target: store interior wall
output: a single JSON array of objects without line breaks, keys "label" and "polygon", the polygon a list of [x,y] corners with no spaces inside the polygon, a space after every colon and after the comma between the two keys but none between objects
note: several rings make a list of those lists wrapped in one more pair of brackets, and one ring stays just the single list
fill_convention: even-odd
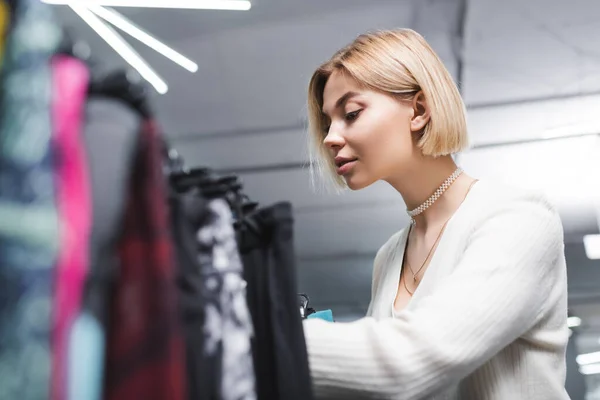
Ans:
[{"label": "store interior wall", "polygon": [[[584,251],[583,236],[599,233],[600,215],[600,50],[600,2],[592,0],[469,1],[462,47],[456,38],[457,30],[450,19],[460,0],[396,0],[392,1],[322,0],[256,0],[249,12],[146,10],[132,9],[120,10],[135,22],[199,63],[199,71],[192,75],[131,39],[131,44],[167,80],[170,90],[166,95],[154,95],[155,108],[168,137],[190,166],[203,165],[242,176],[248,196],[262,204],[291,200],[295,210],[295,235],[300,290],[310,295],[314,308],[332,308],[338,321],[353,320],[364,315],[369,302],[372,260],[381,243],[408,222],[401,198],[386,184],[378,183],[360,192],[329,193],[311,184],[306,147],[306,87],[314,68],[363,31],[400,27],[414,27],[428,39],[455,76],[460,75],[473,145],[471,150],[459,156],[458,161],[472,176],[543,190],[559,208],[564,225],[569,281],[570,311],[582,319],[577,342],[579,354],[600,351],[600,260],[589,260]],[[67,8],[57,8],[57,14],[106,66],[123,65],[123,61]],[[597,376],[589,376],[588,400],[600,398],[600,385]]]}]

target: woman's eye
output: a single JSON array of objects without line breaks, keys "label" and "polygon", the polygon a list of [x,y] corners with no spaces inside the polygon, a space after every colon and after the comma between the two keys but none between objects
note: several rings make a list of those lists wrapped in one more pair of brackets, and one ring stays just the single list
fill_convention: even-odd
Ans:
[{"label": "woman's eye", "polygon": [[346,121],[351,122],[357,119],[357,118],[362,110],[358,110],[346,114],[345,117]]}]

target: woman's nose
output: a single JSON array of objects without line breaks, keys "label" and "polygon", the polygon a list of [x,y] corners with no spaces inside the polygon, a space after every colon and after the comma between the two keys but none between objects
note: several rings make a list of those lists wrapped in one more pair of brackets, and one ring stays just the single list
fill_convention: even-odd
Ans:
[{"label": "woman's nose", "polygon": [[326,147],[332,150],[338,149],[342,147],[344,147],[343,146],[345,142],[343,136],[331,129],[330,130],[324,139],[323,142]]}]

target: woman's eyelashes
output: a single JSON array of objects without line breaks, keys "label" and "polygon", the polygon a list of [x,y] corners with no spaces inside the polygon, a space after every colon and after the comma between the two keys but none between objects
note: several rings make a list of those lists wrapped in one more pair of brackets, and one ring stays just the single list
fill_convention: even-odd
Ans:
[{"label": "woman's eyelashes", "polygon": [[345,114],[345,119],[347,122],[351,122],[355,121],[358,117],[362,110],[363,109],[361,109],[351,112]]},{"label": "woman's eyelashes", "polygon": [[[345,122],[350,123],[356,120],[359,116],[359,115],[363,110],[364,109],[360,109],[355,111],[354,111],[344,114],[344,118]],[[323,126],[323,130],[326,135],[329,131],[331,127],[331,122],[329,121],[324,121]]]}]

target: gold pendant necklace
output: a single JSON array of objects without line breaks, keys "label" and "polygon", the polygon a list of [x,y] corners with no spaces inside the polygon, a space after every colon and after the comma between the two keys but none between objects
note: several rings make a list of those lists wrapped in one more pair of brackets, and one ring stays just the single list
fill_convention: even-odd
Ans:
[{"label": "gold pendant necklace", "polygon": [[[426,258],[415,274],[407,258],[410,234],[411,233],[413,224],[409,225],[409,230],[407,236],[407,242],[405,248],[404,261],[413,276],[413,285],[418,287],[417,281],[419,273],[421,272],[427,263],[427,262],[432,256],[434,251],[438,244],[441,239],[442,235],[446,228],[452,216],[445,221],[440,231]],[[467,196],[476,182],[479,180],[475,179],[470,185],[467,190],[464,197],[459,206],[465,201]],[[405,288],[411,297],[414,293],[414,291],[411,292],[408,288],[406,282],[406,276],[404,276],[403,282]]]},{"label": "gold pendant necklace", "polygon": [[[434,250],[437,246],[446,227],[450,219],[448,219],[443,225],[439,232],[437,237],[434,243],[429,251],[427,256],[423,262],[421,266],[415,274],[405,254],[405,262],[411,272],[413,276],[413,285],[417,286],[417,279],[419,274],[423,269],[432,255]],[[415,292],[411,292],[408,288],[406,284],[406,276],[404,282],[404,286],[411,296]],[[411,226],[408,233],[407,240],[407,244],[406,248],[408,249],[408,241],[412,230],[412,226]]]}]

